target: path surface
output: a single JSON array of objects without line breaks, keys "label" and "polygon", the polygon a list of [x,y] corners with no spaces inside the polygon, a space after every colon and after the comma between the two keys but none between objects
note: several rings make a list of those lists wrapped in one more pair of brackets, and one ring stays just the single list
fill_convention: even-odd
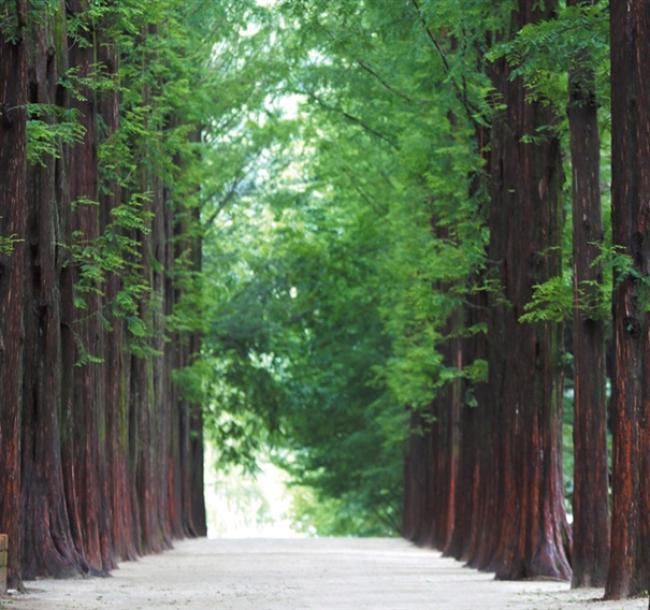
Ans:
[{"label": "path surface", "polygon": [[2,602],[6,608],[13,610],[357,610],[455,610],[460,609],[501,610],[516,609],[537,610],[593,608],[597,610],[647,609],[647,599],[609,604],[589,602],[602,593],[594,590],[573,594],[566,584],[553,582],[497,582],[489,575],[465,568],[433,551],[416,548],[404,541],[395,539],[348,539],[236,540],[218,539],[179,542],[174,551],[124,564],[111,577],[62,581],[45,580],[27,583],[31,592]]}]

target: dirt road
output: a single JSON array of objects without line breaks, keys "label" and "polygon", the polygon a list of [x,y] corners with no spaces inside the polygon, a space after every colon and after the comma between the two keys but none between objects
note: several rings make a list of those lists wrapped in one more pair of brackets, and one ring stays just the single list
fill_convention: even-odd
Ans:
[{"label": "dirt road", "polygon": [[28,583],[30,593],[5,599],[0,606],[12,610],[339,610],[475,610],[544,610],[593,608],[597,610],[647,609],[647,599],[607,604],[588,602],[603,593],[595,590],[572,593],[564,582],[496,582],[491,575],[465,568],[433,551],[419,549],[399,539],[355,539],[239,540],[217,539],[179,542],[173,551],[124,564],[111,577],[62,581],[46,580]]}]

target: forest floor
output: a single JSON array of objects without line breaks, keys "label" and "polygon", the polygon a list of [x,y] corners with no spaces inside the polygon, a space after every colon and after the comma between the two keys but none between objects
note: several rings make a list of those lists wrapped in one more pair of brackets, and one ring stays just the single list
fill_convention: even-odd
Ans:
[{"label": "forest floor", "polygon": [[430,550],[419,549],[400,539],[340,539],[239,539],[190,540],[177,543],[173,551],[124,564],[109,578],[76,579],[63,581],[43,580],[27,583],[29,593],[2,599],[0,607],[12,610],[362,610],[458,610],[462,609],[501,610],[580,610],[591,608],[596,610],[647,609],[647,599],[610,603],[594,601],[603,593],[599,590],[571,591],[565,582],[496,582],[490,574],[480,573]]}]

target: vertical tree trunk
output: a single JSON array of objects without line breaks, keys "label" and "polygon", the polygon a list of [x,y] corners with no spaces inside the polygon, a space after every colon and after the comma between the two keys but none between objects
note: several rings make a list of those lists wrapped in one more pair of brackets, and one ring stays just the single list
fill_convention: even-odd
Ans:
[{"label": "vertical tree trunk", "polygon": [[[61,242],[57,203],[56,160],[49,156],[29,168],[29,272],[25,278],[26,295],[25,316],[27,335],[25,359],[27,373],[24,380],[24,403],[22,459],[23,465],[23,493],[24,547],[23,576],[27,578],[43,575],[62,577],[78,573],[85,564],[73,545],[66,503],[61,458],[60,426],[62,361],[59,276],[61,261]],[[58,77],[56,64],[63,45],[50,18],[41,25],[33,25],[30,40],[31,53],[30,78],[31,102],[44,105],[54,104]],[[42,120],[57,120],[50,116]]]},{"label": "vertical tree trunk", "polygon": [[[568,528],[564,514],[561,460],[561,416],[562,390],[559,325],[551,322],[522,324],[519,319],[532,296],[532,286],[561,273],[560,253],[562,218],[559,196],[562,177],[559,140],[551,129],[556,120],[548,106],[527,100],[525,86],[520,78],[513,78],[504,59],[496,67],[495,84],[506,108],[494,118],[492,131],[490,236],[489,255],[501,292],[494,300],[488,323],[489,382],[498,425],[498,462],[492,465],[501,472],[498,509],[492,519],[501,521],[500,539],[490,566],[499,578],[508,579],[543,576],[567,579],[571,574],[568,558]],[[513,13],[511,30],[515,32],[526,24],[553,17],[555,4],[547,1],[543,8],[533,0],[519,0]]]},{"label": "vertical tree trunk", "polygon": [[[600,291],[603,281],[601,265],[594,265],[603,237],[600,191],[600,142],[593,70],[586,66],[574,66],[569,72],[569,90],[568,113],[570,133],[572,171],[574,307],[573,330],[574,382],[574,433],[573,547],[572,552],[573,586],[603,586],[606,579],[609,544],[607,444],[606,437],[606,413],[604,321],[598,317],[598,303],[601,297]],[[569,0],[568,5],[590,4],[592,0]],[[589,57],[580,57],[576,60],[587,64]]]},{"label": "vertical tree trunk", "polygon": [[[202,405],[193,403],[190,406],[190,445],[189,449],[190,469],[190,505],[189,509],[190,519],[190,536],[207,536],[207,522],[204,489],[203,414]],[[193,231],[191,232],[192,246],[192,268],[196,279],[202,271],[203,265],[201,236],[197,229],[201,226],[200,209],[197,207],[192,210]],[[190,337],[190,356],[193,361],[201,355],[201,333],[195,330]],[[195,142],[200,141],[200,132],[198,129],[192,137]],[[167,376],[171,379],[171,370]]]},{"label": "vertical tree trunk", "polygon": [[631,268],[618,270],[615,279],[613,302],[615,356],[612,399],[614,444],[613,465],[611,550],[605,596],[612,599],[628,596],[650,588],[650,437],[650,329],[648,312],[650,261],[650,91],[648,84],[650,77],[650,7],[643,0],[630,0],[626,2],[614,2],[611,6],[612,128],[612,227],[614,244],[630,257]]},{"label": "vertical tree trunk", "polygon": [[[9,535],[8,581],[10,586],[21,586],[20,575],[23,525],[21,519],[21,434],[24,330],[23,318],[24,298],[24,284],[26,273],[26,240],[28,211],[26,184],[26,109],[28,82],[25,30],[27,15],[27,0],[18,0],[6,8],[8,24],[0,30],[0,238],[14,243],[4,245],[0,251],[0,448],[2,458],[0,473],[0,530]],[[8,26],[14,30],[15,36],[11,36]]]},{"label": "vertical tree trunk", "polygon": [[[101,573],[113,567],[110,555],[107,504],[103,496],[104,466],[104,450],[99,441],[100,429],[104,415],[105,396],[101,360],[104,355],[103,336],[101,321],[103,303],[100,295],[92,289],[100,286],[89,286],[90,290],[84,293],[79,292],[83,269],[77,260],[74,277],[76,297],[85,300],[85,307],[75,309],[72,324],[72,331],[76,347],[74,368],[72,373],[74,466],[75,471],[74,494],[78,507],[84,556],[93,572]],[[83,140],[71,148],[69,164],[70,197],[73,206],[72,227],[76,240],[91,249],[100,234],[100,218],[98,206],[97,145],[97,112],[95,94],[90,88],[80,83],[82,98],[75,96],[71,105],[78,111],[79,120],[85,131]],[[94,29],[84,33],[84,45],[70,37],[69,56],[70,66],[78,71],[79,78],[88,78],[92,72],[95,59]],[[74,0],[68,5],[73,15],[82,20],[87,6],[84,0]]]},{"label": "vertical tree trunk", "polygon": [[426,471],[429,466],[426,462],[425,444],[428,440],[425,433],[421,415],[416,411],[411,410],[409,422],[409,431],[408,444],[406,450],[404,474],[404,503],[402,517],[401,535],[409,540],[416,541],[418,537],[418,530],[422,522],[426,517],[423,511],[425,489]]},{"label": "vertical tree trunk", "polygon": [[[105,330],[103,340],[105,348],[104,365],[106,396],[106,439],[107,473],[104,483],[104,493],[110,507],[113,555],[123,560],[135,559],[137,555],[134,532],[133,501],[131,490],[131,474],[129,464],[129,381],[130,359],[126,348],[124,312],[120,312],[116,302],[124,286],[120,272],[110,272],[106,279],[106,314],[110,320],[110,327]],[[108,143],[119,136],[120,124],[120,93],[116,90],[102,91],[98,97],[98,111],[104,126],[103,142]],[[100,188],[101,232],[105,231],[107,226],[114,221],[113,213],[128,194],[114,177]],[[98,57],[108,75],[115,76],[119,68],[119,49],[107,33],[99,32]],[[104,23],[104,29],[108,29],[111,23]]]},{"label": "vertical tree trunk", "polygon": [[[467,561],[473,559],[480,533],[478,527],[481,502],[481,481],[484,476],[481,469],[480,450],[483,440],[481,432],[485,417],[484,410],[469,404],[465,400],[460,409],[460,423],[459,458],[454,508],[454,526],[446,552],[457,559]],[[485,358],[485,335],[480,333],[464,338],[460,356],[462,360],[460,366],[465,367],[474,364],[476,360]],[[468,326],[484,322],[485,310],[485,293],[472,296],[465,310],[465,320]],[[482,394],[485,388],[485,383],[475,382],[472,388],[475,398],[481,404],[485,404]],[[463,383],[462,389],[467,391],[469,386]]]}]

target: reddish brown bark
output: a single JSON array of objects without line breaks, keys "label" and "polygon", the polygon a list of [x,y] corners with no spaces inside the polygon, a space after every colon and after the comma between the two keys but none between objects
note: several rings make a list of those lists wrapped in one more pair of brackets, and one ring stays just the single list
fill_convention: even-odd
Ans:
[{"label": "reddish brown bark", "polygon": [[[482,426],[485,420],[484,411],[462,397],[463,403],[460,408],[460,423],[459,458],[454,508],[454,526],[446,553],[460,560],[471,561],[474,557],[479,537],[478,524],[482,497],[481,492],[482,469],[481,448],[484,442],[482,435]],[[483,333],[464,338],[462,348],[462,367],[470,366],[478,359],[486,359],[486,342]],[[472,296],[465,313],[465,323],[471,326],[484,322],[486,301],[484,293]],[[477,404],[486,404],[483,394],[485,390],[485,383],[477,382],[471,385],[464,383],[461,392],[463,393],[471,391]]]},{"label": "reddish brown bark", "polygon": [[[462,397],[462,380],[456,379],[442,387],[434,402],[435,420],[432,431],[433,453],[435,467],[431,492],[433,503],[431,544],[446,552],[454,530],[456,489],[458,475],[460,419]],[[462,362],[462,344],[459,338],[449,336],[440,347],[446,367],[460,369]],[[460,330],[462,310],[451,314],[445,330],[447,335],[452,335]]]},{"label": "reddish brown bark", "polygon": [[[494,297],[488,322],[488,352],[490,396],[494,411],[493,430],[497,451],[492,468],[500,473],[496,511],[490,516],[501,524],[497,546],[489,565],[499,578],[508,579],[543,576],[567,579],[571,574],[568,557],[568,528],[564,514],[561,460],[561,369],[559,325],[549,322],[523,325],[519,320],[532,296],[533,286],[561,273],[560,254],[562,218],[559,195],[562,177],[559,140],[552,130],[555,119],[549,106],[527,100],[526,88],[520,78],[513,78],[504,59],[495,66],[495,85],[506,108],[494,117],[491,141],[491,206],[489,218],[490,238],[488,257],[500,286],[500,293]],[[553,17],[555,4],[546,2],[543,8],[532,0],[519,0],[512,16],[511,31],[517,31],[526,24]]]},{"label": "reddish brown bark", "polygon": [[[104,330],[104,382],[106,390],[105,440],[107,469],[104,484],[104,497],[108,500],[112,537],[112,556],[124,560],[136,558],[135,530],[133,520],[133,500],[130,483],[128,434],[129,428],[128,408],[129,394],[129,357],[126,353],[125,332],[125,323],[121,317],[116,301],[124,286],[119,272],[110,272],[106,280],[105,299],[105,314],[110,317],[110,326]],[[102,91],[98,97],[98,112],[103,124],[103,137],[102,142],[106,143],[117,137],[120,126],[120,95],[116,90]],[[112,214],[119,206],[125,193],[116,178],[112,176],[101,185],[99,197],[102,233],[114,220]],[[98,57],[108,75],[116,75],[119,67],[119,54],[116,44],[100,31],[100,38],[98,46]],[[110,28],[111,22],[103,24],[106,29]]]},{"label": "reddish brown bark", "polygon": [[[104,354],[103,334],[101,323],[103,300],[93,288],[98,288],[82,277],[82,266],[78,262],[74,268],[75,296],[84,300],[86,306],[75,310],[72,322],[72,331],[76,345],[75,364],[72,375],[73,393],[72,415],[73,437],[74,498],[78,504],[83,552],[92,572],[102,573],[113,567],[107,509],[108,505],[104,496],[103,482],[106,478],[104,448],[99,441],[105,409],[105,395],[101,365],[97,362]],[[95,93],[80,83],[80,94],[72,97],[72,107],[78,111],[78,119],[85,132],[82,141],[72,146],[69,158],[70,199],[73,207],[71,227],[76,241],[85,247],[93,247],[100,234],[99,194],[97,170],[97,111]],[[95,59],[92,31],[82,45],[71,37],[69,43],[69,65],[82,78],[88,78],[92,72]],[[67,4],[72,15],[82,19],[87,6],[83,0],[76,0]],[[89,288],[81,293],[79,286],[85,283]]]},{"label": "reddish brown bark", "polygon": [[8,582],[10,586],[21,586],[22,539],[21,502],[21,455],[22,397],[24,332],[23,318],[24,298],[24,282],[26,274],[26,240],[28,212],[26,184],[26,149],[27,53],[25,31],[27,12],[27,0],[19,0],[6,8],[8,20],[12,21],[10,28],[4,26],[0,32],[0,236],[5,239],[14,238],[13,248],[0,254],[0,448],[2,458],[0,473],[0,529],[9,536]]},{"label": "reddish brown bark", "polygon": [[[64,240],[60,233],[57,203],[57,182],[56,159],[48,157],[29,167],[29,231],[28,235],[29,273],[26,283],[25,324],[27,330],[25,356],[25,365],[30,374],[25,375],[22,460],[23,466],[23,520],[31,526],[24,529],[23,554],[23,576],[30,579],[39,574],[61,577],[76,573],[85,567],[83,559],[75,549],[71,534],[66,504],[61,459],[60,424],[62,358],[61,347],[61,319],[59,289],[59,277],[61,264],[60,245]],[[33,26],[30,43],[33,53],[29,72],[31,97],[30,102],[41,104],[54,104],[58,75],[54,48],[61,43],[47,24]],[[47,116],[40,119],[52,122],[55,118]]]},{"label": "reddish brown bark", "polygon": [[[606,427],[605,358],[604,320],[599,317],[600,290],[603,282],[602,266],[595,264],[603,237],[600,190],[600,142],[593,70],[588,67],[589,57],[576,57],[576,64],[570,71],[568,113],[570,133],[572,173],[574,306],[573,329],[574,387],[574,461],[572,583],[575,587],[603,586],[606,578],[609,547],[608,482]],[[592,4],[583,0],[569,0],[568,5]]]},{"label": "reddish brown bark", "polygon": [[[203,429],[203,416],[202,405],[193,403],[189,407],[189,449],[188,454],[189,466],[189,514],[188,534],[192,536],[207,536],[207,519],[204,492]],[[202,271],[203,264],[202,253],[202,243],[200,237],[194,232],[190,232],[190,237],[192,256],[192,270],[196,278]],[[190,334],[189,352],[191,364],[201,354],[201,333],[196,331]],[[201,226],[200,208],[196,207],[191,210],[192,218],[192,224],[195,228]],[[197,129],[191,138],[196,142],[200,141],[200,133]]]},{"label": "reddish brown bark", "polygon": [[422,524],[428,520],[429,515],[426,511],[426,500],[428,473],[431,466],[428,460],[429,427],[425,425],[421,414],[412,410],[410,418],[410,432],[405,460],[404,489],[404,504],[402,516],[402,535],[412,541],[419,542],[422,536],[421,532]]},{"label": "reddish brown bark", "polygon": [[614,446],[613,459],[611,550],[605,597],[612,599],[628,596],[650,588],[650,430],[650,330],[648,308],[648,278],[650,274],[650,164],[650,92],[648,88],[650,45],[650,6],[641,0],[615,2],[610,6],[612,86],[612,230],[614,244],[630,258],[631,268],[618,270],[615,279],[613,302],[615,360],[614,365],[612,405]]}]

